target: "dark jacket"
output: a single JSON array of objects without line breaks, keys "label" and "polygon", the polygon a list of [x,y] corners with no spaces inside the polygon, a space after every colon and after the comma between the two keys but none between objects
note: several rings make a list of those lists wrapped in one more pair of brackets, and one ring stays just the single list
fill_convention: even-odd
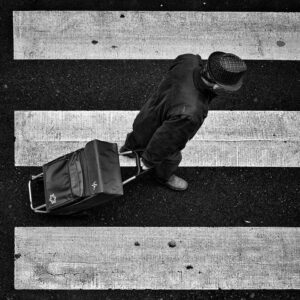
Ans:
[{"label": "dark jacket", "polygon": [[202,124],[207,115],[209,102],[216,94],[206,88],[203,82],[200,78],[200,73],[203,67],[203,64],[200,55],[184,54],[177,57],[160,83],[157,90],[144,105],[134,121],[133,128],[133,134],[137,146],[141,148],[146,148],[142,156],[150,166],[161,163],[167,157],[183,149],[188,141],[194,136]]}]

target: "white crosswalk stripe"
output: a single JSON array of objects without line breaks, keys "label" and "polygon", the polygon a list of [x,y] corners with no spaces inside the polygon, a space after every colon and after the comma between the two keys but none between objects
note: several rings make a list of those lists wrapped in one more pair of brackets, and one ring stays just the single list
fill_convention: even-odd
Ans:
[{"label": "white crosswalk stripe", "polygon": [[[200,53],[205,60],[215,49],[226,52],[232,52],[246,59],[300,60],[299,50],[300,30],[299,13],[249,12],[173,12],[101,11],[14,11],[14,59],[173,59],[178,55],[184,53]],[[125,18],[119,18],[123,14]]]},{"label": "white crosswalk stripe", "polygon": [[22,289],[207,289],[300,289],[300,279],[299,272],[300,228],[279,228],[255,227],[251,228],[235,227],[219,227],[215,228],[197,227],[80,227],[73,228],[55,227],[45,227],[25,228],[20,227],[15,229],[15,251],[20,258],[15,262],[15,288]]},{"label": "white crosswalk stripe", "polygon": [[[189,142],[183,152],[183,160],[181,165],[186,167],[211,166],[286,167],[300,167],[300,112],[294,111],[210,111],[206,120],[194,138]],[[15,164],[19,166],[32,166],[41,165],[53,159],[82,147],[90,140],[95,139],[118,143],[119,147],[123,144],[127,133],[132,130],[132,123],[138,111],[15,111],[15,134],[16,138],[15,149]],[[121,166],[133,166],[135,162],[125,157],[121,157]]]}]

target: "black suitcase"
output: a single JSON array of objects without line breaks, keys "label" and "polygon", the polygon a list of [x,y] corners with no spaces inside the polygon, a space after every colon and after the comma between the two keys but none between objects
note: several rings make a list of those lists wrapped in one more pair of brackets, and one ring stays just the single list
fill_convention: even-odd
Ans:
[{"label": "black suitcase", "polygon": [[[123,186],[145,172],[141,167],[140,160],[139,151],[131,151],[120,153],[119,154],[117,144],[98,140],[92,140],[85,145],[85,147],[69,153],[43,165],[43,172],[37,175],[31,177],[28,184],[31,209],[37,213],[43,213],[64,215],[68,215],[80,212],[94,207],[107,202],[114,198],[123,195]],[[124,181],[122,181],[119,159],[119,155],[125,155],[133,152],[135,156],[137,170],[135,175]],[[43,183],[45,203],[34,208],[32,193],[32,181],[39,181]]]}]

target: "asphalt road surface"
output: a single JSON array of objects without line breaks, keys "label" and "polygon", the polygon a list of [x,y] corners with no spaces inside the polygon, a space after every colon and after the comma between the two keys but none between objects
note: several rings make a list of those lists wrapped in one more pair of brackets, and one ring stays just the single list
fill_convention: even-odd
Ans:
[{"label": "asphalt road surface", "polygon": [[[182,10],[215,11],[264,11],[299,12],[298,1],[253,1],[187,1],[175,4],[170,1],[112,1],[55,1],[55,5],[47,1],[23,1],[0,1],[0,57],[1,61],[0,78],[1,135],[0,146],[0,261],[0,299],[264,299],[297,299],[298,291],[261,290],[174,291],[123,291],[119,290],[95,291],[30,291],[14,290],[14,227],[19,226],[269,226],[282,226],[289,227],[300,226],[299,202],[300,198],[300,168],[179,168],[178,175],[188,180],[190,186],[188,191],[184,193],[173,192],[159,185],[148,175],[125,187],[125,196],[101,208],[76,217],[58,217],[37,215],[30,211],[28,198],[27,185],[29,175],[40,172],[40,168],[14,167],[14,110],[138,110],[154,90],[171,61],[146,60],[92,61],[59,60],[53,61],[13,61],[12,10]],[[237,94],[215,99],[210,106],[210,110],[300,110],[300,65],[298,61],[247,61],[249,72],[244,86]],[[123,168],[124,177],[132,172],[133,168]]]}]

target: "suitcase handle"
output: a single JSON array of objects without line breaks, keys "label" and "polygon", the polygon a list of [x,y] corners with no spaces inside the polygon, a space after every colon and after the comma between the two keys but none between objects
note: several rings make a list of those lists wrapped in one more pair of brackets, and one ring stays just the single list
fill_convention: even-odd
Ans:
[{"label": "suitcase handle", "polygon": [[31,183],[32,181],[43,177],[43,173],[41,173],[37,175],[32,175],[31,178],[28,183],[29,196],[30,202],[30,206],[33,211],[37,213],[47,213],[46,208],[46,204],[41,205],[37,207],[34,207],[33,205],[32,194],[31,187]]},{"label": "suitcase handle", "polygon": [[135,154],[135,159],[136,163],[137,171],[135,175],[129,178],[122,182],[123,184],[124,185],[134,180],[139,176],[149,171],[151,169],[144,170],[142,169],[141,162],[141,158],[138,152],[142,152],[145,150],[143,149],[140,149],[136,150],[132,150],[120,153],[118,154],[120,155]]}]

